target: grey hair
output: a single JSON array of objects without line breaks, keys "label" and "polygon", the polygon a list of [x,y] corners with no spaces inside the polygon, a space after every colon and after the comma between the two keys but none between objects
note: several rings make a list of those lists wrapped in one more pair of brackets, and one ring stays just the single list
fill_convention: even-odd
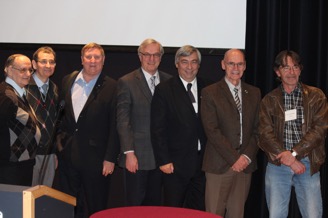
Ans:
[{"label": "grey hair", "polygon": [[196,48],[190,45],[187,45],[183,46],[177,50],[175,57],[175,63],[176,65],[179,61],[181,56],[184,57],[190,56],[192,53],[196,52],[198,57],[198,62],[200,65],[201,61],[201,55],[200,51]]},{"label": "grey hair", "polygon": [[162,56],[164,53],[164,49],[160,42],[156,41],[155,39],[149,38],[147,39],[146,39],[142,42],[138,48],[138,54],[141,53],[143,49],[147,46],[151,44],[158,44],[160,47],[160,52]]}]

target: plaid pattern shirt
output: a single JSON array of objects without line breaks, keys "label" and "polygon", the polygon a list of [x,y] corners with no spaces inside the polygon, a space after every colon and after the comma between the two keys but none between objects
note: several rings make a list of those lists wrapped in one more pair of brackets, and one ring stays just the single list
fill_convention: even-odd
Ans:
[{"label": "plaid pattern shirt", "polygon": [[283,86],[281,86],[281,87],[283,94],[284,108],[285,112],[289,110],[296,109],[297,114],[296,116],[297,118],[293,120],[285,121],[284,132],[284,138],[283,140],[284,146],[286,150],[290,150],[301,140],[302,136],[302,124],[304,121],[304,110],[303,106],[302,89],[301,84],[298,84],[296,88],[289,94],[288,93],[284,91]]}]

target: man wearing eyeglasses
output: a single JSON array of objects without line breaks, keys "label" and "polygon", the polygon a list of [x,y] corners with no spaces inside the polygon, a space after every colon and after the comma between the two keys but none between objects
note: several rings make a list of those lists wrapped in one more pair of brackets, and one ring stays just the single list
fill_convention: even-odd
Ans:
[{"label": "man wearing eyeglasses", "polygon": [[159,83],[167,80],[171,76],[159,70],[158,69],[164,50],[161,44],[157,41],[153,39],[145,39],[138,48],[138,54],[141,65],[141,67],[126,75],[118,80],[117,120],[117,128],[120,138],[121,152],[119,164],[124,170],[125,199],[127,206],[152,205],[161,205],[161,186],[162,182],[160,170],[156,166],[150,135],[150,106],[155,86]]},{"label": "man wearing eyeglasses", "polygon": [[298,204],[302,217],[309,217],[317,218],[322,217],[323,209],[320,182],[320,166],[325,162],[325,138],[328,126],[328,113],[327,100],[325,95],[320,89],[306,85],[300,82],[299,78],[302,68],[300,57],[296,52],[286,50],[281,52],[276,56],[274,64],[274,70],[281,81],[281,85],[266,95],[261,102],[260,115],[260,140],[259,144],[260,148],[264,150],[268,157],[269,162],[266,169],[265,182],[265,190],[267,203],[270,215],[273,218],[287,217],[292,186],[294,186]]},{"label": "man wearing eyeglasses", "polygon": [[26,92],[25,87],[29,82],[33,71],[32,68],[30,59],[24,55],[20,54],[14,54],[7,58],[4,69],[6,76],[5,81],[0,84],[0,173],[0,183],[7,184],[27,186],[31,186],[32,182],[33,168],[35,161],[36,150],[40,140],[41,134],[34,111],[26,100]]},{"label": "man wearing eyeglasses", "polygon": [[33,108],[36,114],[41,130],[41,139],[37,149],[36,162],[34,166],[32,186],[37,185],[45,185],[52,187],[56,166],[56,158],[53,147],[53,131],[56,131],[55,124],[57,114],[58,94],[58,89],[54,82],[49,79],[53,74],[56,66],[56,55],[52,48],[48,47],[40,47],[33,55],[32,65],[35,70],[27,87],[27,98],[30,104]]},{"label": "man wearing eyeglasses", "polygon": [[224,58],[221,62],[222,69],[225,70],[225,77],[218,82],[203,89],[201,110],[204,129],[208,139],[204,156],[203,166],[206,176],[206,190],[205,195],[206,211],[228,218],[243,218],[245,202],[248,196],[251,180],[252,172],[256,170],[257,166],[256,156],[258,149],[258,115],[261,98],[261,94],[259,89],[244,82],[241,79],[246,68],[246,64],[245,57],[242,51],[237,49],[230,49],[225,53]]}]

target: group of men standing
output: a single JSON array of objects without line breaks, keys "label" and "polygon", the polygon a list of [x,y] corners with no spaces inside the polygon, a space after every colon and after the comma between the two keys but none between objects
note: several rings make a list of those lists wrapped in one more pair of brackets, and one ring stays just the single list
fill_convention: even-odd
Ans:
[{"label": "group of men standing", "polygon": [[[8,58],[5,67],[6,79],[0,86],[0,141],[0,183],[22,185],[47,184],[51,187],[55,170],[58,165],[60,187],[62,191],[77,197],[76,217],[88,216],[107,207],[111,175],[114,171],[116,161],[123,170],[125,206],[160,205],[197,209],[227,217],[243,217],[245,204],[250,188],[252,172],[257,168],[256,156],[259,147],[267,153],[269,161],[266,173],[266,194],[270,217],[287,217],[291,186],[295,186],[302,215],[306,217],[320,217],[322,210],[319,169],[325,158],[324,145],[328,122],[327,98],[320,89],[301,84],[299,77],[302,67],[298,54],[291,51],[284,51],[278,54],[275,61],[274,70],[283,83],[261,100],[261,93],[259,89],[242,81],[246,65],[245,54],[239,49],[229,49],[220,64],[226,75],[215,84],[197,75],[201,62],[201,54],[198,49],[190,45],[181,46],[174,57],[178,74],[174,76],[158,70],[164,51],[162,45],[154,39],[145,39],[138,48],[138,56],[141,64],[139,68],[123,76],[116,82],[102,71],[105,60],[105,53],[102,47],[95,43],[86,44],[81,51],[82,70],[74,72],[64,77],[59,96],[56,85],[48,78],[55,72],[56,56],[50,47],[42,47],[34,54],[32,62],[24,55],[13,55]],[[61,110],[63,106],[63,114],[57,127]],[[56,140],[56,150],[52,145]],[[59,103],[60,98],[65,104]]]}]

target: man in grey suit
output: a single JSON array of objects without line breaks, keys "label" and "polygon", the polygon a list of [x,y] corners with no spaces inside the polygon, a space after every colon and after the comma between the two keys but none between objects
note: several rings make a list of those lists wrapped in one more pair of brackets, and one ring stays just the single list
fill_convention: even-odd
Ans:
[{"label": "man in grey suit", "polygon": [[127,206],[146,205],[161,205],[161,174],[159,170],[156,166],[150,136],[150,110],[152,97],[155,87],[158,83],[166,80],[172,76],[158,70],[164,50],[161,44],[153,39],[145,39],[138,48],[138,53],[141,64],[141,68],[137,69],[130,73],[124,76],[118,80],[117,125],[117,129],[120,137],[121,151],[119,165],[124,168],[124,175],[125,197]]},{"label": "man in grey suit", "polygon": [[204,129],[208,139],[204,156],[203,166],[206,176],[206,184],[205,199],[206,211],[228,218],[242,218],[244,213],[244,205],[247,198],[251,181],[251,174],[256,168],[256,161],[258,134],[258,115],[261,96],[259,89],[241,81],[246,65],[245,58],[242,51],[235,49],[231,49],[226,52],[221,64],[226,76],[220,81],[203,89],[201,109]]}]

